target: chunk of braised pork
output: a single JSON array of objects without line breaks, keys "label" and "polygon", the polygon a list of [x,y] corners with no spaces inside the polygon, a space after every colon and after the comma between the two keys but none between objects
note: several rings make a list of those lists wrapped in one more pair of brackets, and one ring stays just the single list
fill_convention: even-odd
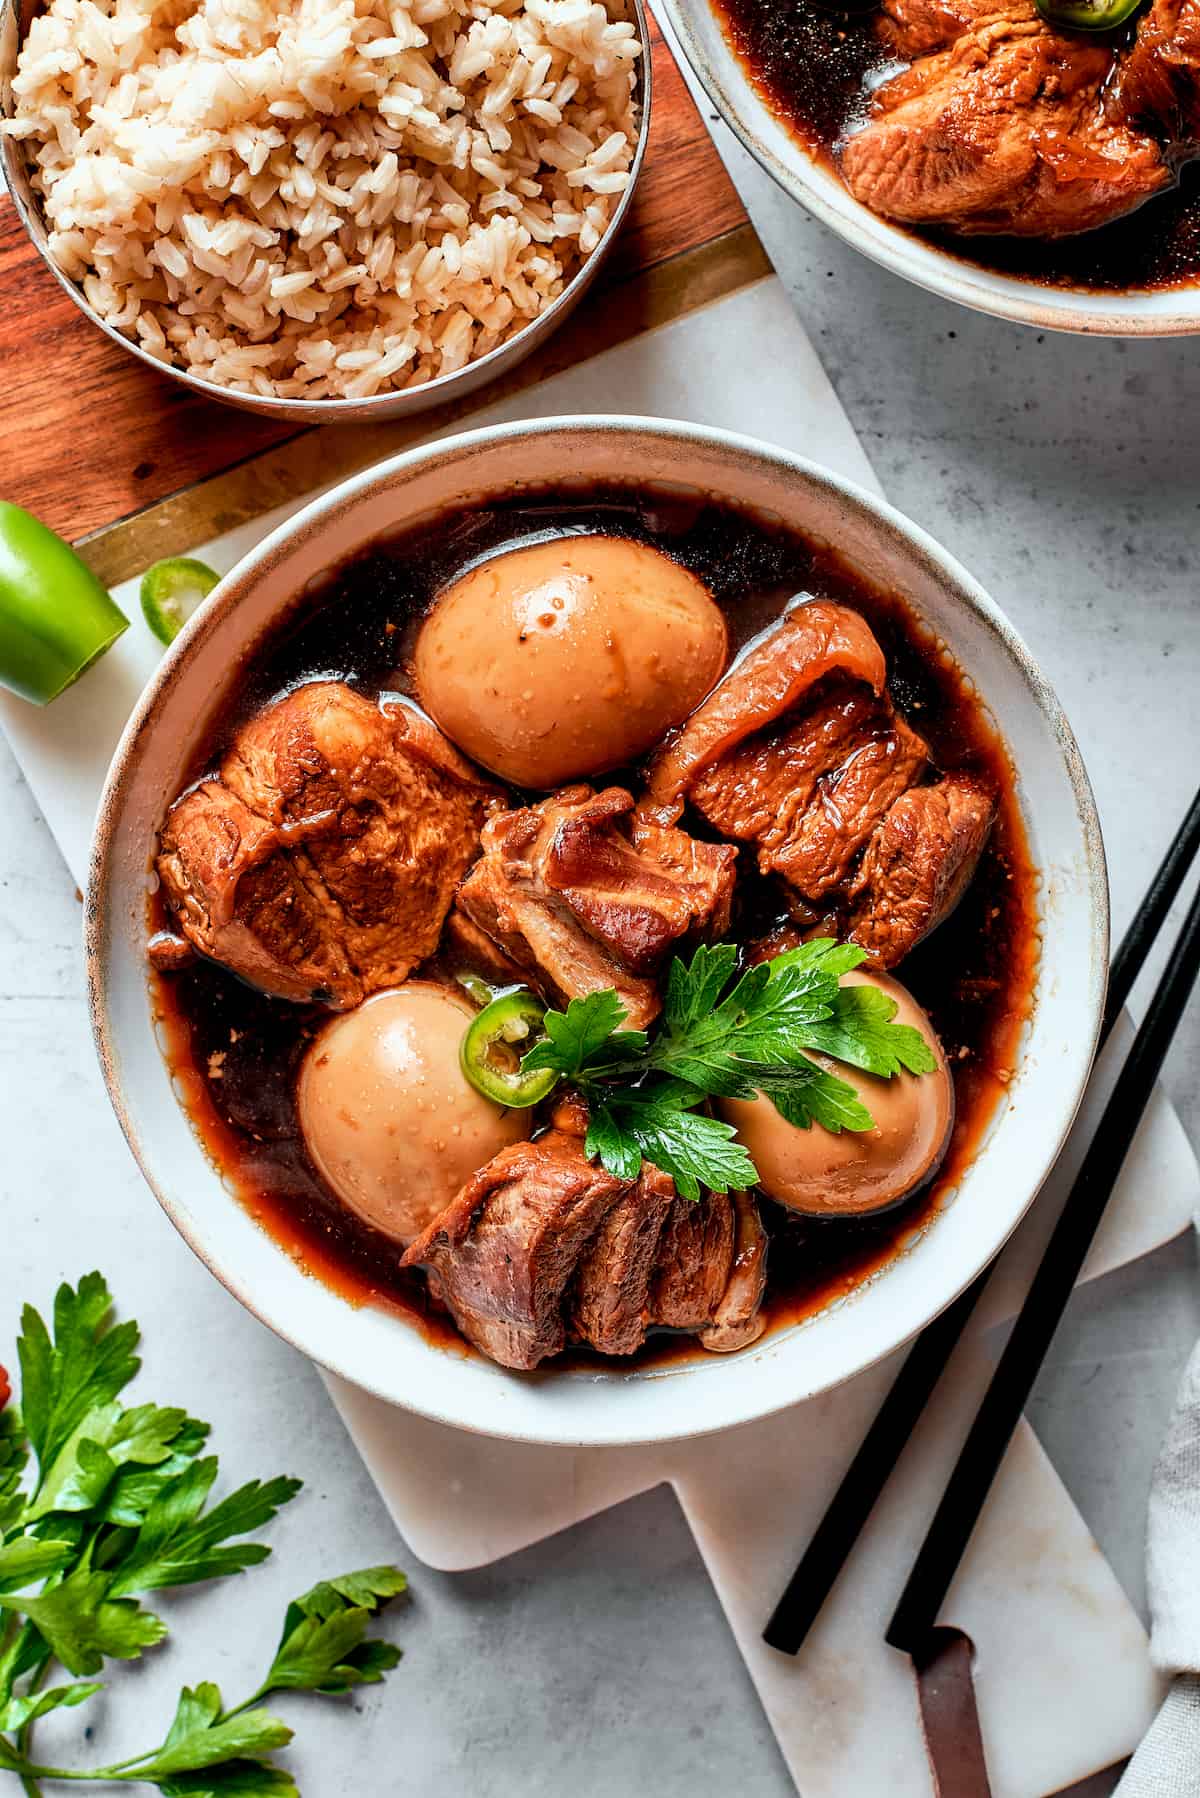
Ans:
[{"label": "chunk of braised pork", "polygon": [[1157,0],[1140,15],[1132,47],[1118,60],[1116,81],[1106,99],[1110,117],[1163,137],[1169,156],[1180,161],[1200,153],[1200,0]]},{"label": "chunk of braised pork", "polygon": [[376,705],[339,681],[320,681],[301,686],[239,727],[214,779],[204,780],[175,801],[162,828],[157,867],[168,904],[186,941],[268,993],[297,1001],[324,1000],[338,1008],[351,1008],[376,989],[396,985],[434,949],[461,876],[478,852],[481,824],[499,796],[418,712],[402,704]]},{"label": "chunk of braised pork", "polygon": [[612,987],[626,1004],[630,1028],[642,1028],[657,1015],[661,1002],[655,978],[671,951],[726,931],[735,875],[736,849],[693,841],[681,831],[654,826],[633,842],[626,830],[634,800],[624,789],[566,788],[537,806],[499,814],[482,831],[483,855],[460,888],[457,904],[472,922],[556,1004]]},{"label": "chunk of braised pork", "polygon": [[949,774],[935,785],[912,789],[895,802],[872,839],[848,891],[851,903],[847,935],[867,951],[873,965],[887,969],[897,964],[953,911],[971,881],[992,827],[996,808],[995,797],[983,784],[967,775]]}]

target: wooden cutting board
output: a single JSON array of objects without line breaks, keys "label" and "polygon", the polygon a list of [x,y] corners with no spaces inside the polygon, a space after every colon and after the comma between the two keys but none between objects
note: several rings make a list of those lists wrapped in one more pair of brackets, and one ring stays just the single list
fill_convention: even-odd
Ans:
[{"label": "wooden cutting board", "polygon": [[[317,432],[267,420],[204,399],[121,351],[76,308],[45,267],[28,239],[9,197],[0,199],[0,363],[6,373],[0,396],[0,431],[10,451],[3,477],[3,497],[30,508],[67,539],[79,542],[282,443]],[[521,366],[509,380],[540,378],[677,311],[682,289],[708,299],[766,271],[765,257],[661,34],[652,20],[654,88],[651,129],[644,169],[628,218],[603,274],[578,311],[540,356]],[[449,415],[444,408],[405,427],[414,436]],[[325,427],[319,436],[345,436],[347,427]],[[124,572],[105,566],[106,579],[119,579]],[[468,401],[472,412],[482,403],[477,393]],[[402,446],[392,431],[387,447]]]}]

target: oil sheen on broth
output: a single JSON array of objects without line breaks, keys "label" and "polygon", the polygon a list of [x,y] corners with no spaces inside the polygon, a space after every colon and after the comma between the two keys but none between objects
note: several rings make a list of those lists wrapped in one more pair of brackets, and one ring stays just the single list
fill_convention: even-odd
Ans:
[{"label": "oil sheen on broth", "polygon": [[[980,772],[1000,794],[997,820],[978,872],[957,912],[901,965],[901,977],[930,1015],[953,1069],[957,1114],[950,1150],[931,1189],[872,1221],[813,1221],[763,1201],[770,1241],[767,1329],[807,1316],[862,1283],[910,1243],[960,1177],[990,1123],[1010,1077],[1030,1001],[1037,958],[1036,883],[1012,789],[1011,768],[966,682],[899,599],[864,586],[838,558],[793,533],[729,506],[643,489],[523,494],[437,520],[348,564],[324,589],[299,601],[285,624],[261,645],[234,706],[218,719],[193,779],[214,767],[232,730],[258,707],[306,678],[338,676],[367,696],[403,687],[408,650],[432,597],[479,557],[549,535],[609,533],[657,546],[705,582],[728,619],[732,651],[764,628],[799,593],[836,599],[866,615],[885,652],[895,703],[929,741],[941,768]],[[427,1299],[422,1276],[398,1269],[399,1249],[336,1202],[312,1164],[301,1137],[294,1093],[299,1062],[329,1011],[271,999],[212,962],[198,960],[182,970],[151,974],[156,1013],[178,1090],[210,1157],[239,1201],[299,1264],[353,1302],[382,1303],[407,1315],[430,1337],[465,1354],[475,1353]],[[777,901],[744,856],[731,935],[742,942],[764,934],[781,919]],[[659,1332],[634,1359],[634,1365],[700,1354],[693,1339]],[[562,1361],[612,1366],[601,1357],[574,1351]],[[164,926],[160,900],[151,900],[151,930]]]},{"label": "oil sheen on broth", "polygon": [[[864,116],[867,93],[891,62],[873,34],[874,9],[836,10],[809,0],[712,0],[731,45],[768,106],[815,159],[833,168],[836,142]],[[1179,186],[1121,219],[1100,229],[1054,240],[956,235],[942,232],[911,232],[957,258],[1012,277],[1055,287],[1115,292],[1167,288],[1193,282],[1200,274],[1200,164],[1185,166]]]}]

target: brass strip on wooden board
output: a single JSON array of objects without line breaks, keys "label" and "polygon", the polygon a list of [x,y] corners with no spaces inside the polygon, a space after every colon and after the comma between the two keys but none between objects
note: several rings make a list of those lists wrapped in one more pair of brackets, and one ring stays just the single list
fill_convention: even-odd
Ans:
[{"label": "brass strip on wooden board", "polygon": [[747,223],[591,297],[550,341],[498,382],[421,417],[373,426],[332,425],[310,430],[163,500],[81,541],[77,549],[109,588],[135,576],[163,557],[183,554],[279,506],[329,486],[415,444],[445,425],[540,383],[618,345],[696,311],[773,273],[753,228]]}]

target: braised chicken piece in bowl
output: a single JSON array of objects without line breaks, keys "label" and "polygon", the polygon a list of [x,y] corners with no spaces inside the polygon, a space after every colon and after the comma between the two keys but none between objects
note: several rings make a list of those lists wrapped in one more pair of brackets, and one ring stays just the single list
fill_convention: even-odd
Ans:
[{"label": "braised chicken piece in bowl", "polygon": [[1033,881],[1010,761],[974,688],[899,593],[872,585],[829,549],[765,515],[703,495],[612,484],[585,495],[547,487],[424,520],[306,594],[253,652],[253,675],[217,714],[159,829],[149,932],[158,1018],[193,1122],[239,1199],[312,1271],[512,1370],[645,1365],[743,1350],[899,1254],[963,1173],[1000,1098],[1025,1020],[1036,950]]}]

